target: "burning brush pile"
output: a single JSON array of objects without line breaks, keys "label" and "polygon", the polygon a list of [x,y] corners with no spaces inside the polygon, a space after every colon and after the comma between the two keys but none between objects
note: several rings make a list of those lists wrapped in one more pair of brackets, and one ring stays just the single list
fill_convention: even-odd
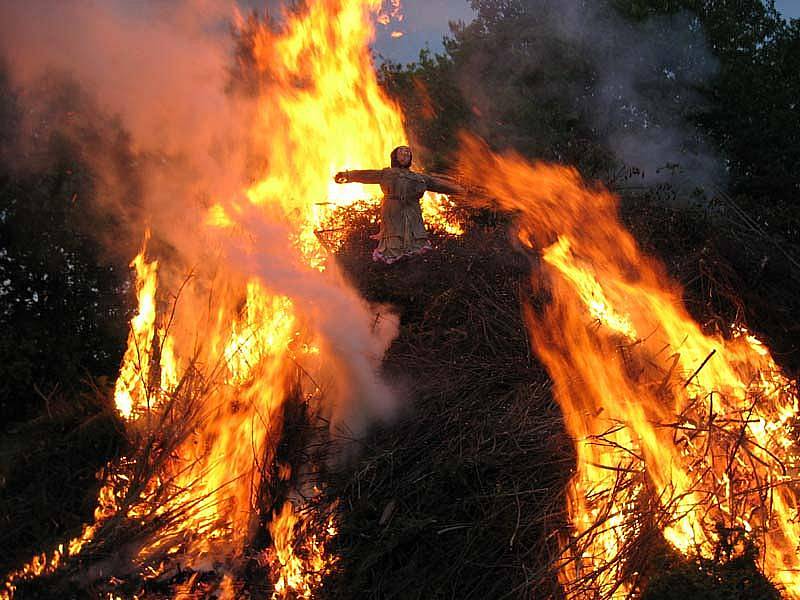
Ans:
[{"label": "burning brush pile", "polygon": [[[428,195],[423,214],[438,243],[436,253],[390,267],[367,260],[379,199],[359,185],[335,187],[330,176],[341,169],[380,167],[391,149],[408,138],[400,111],[378,88],[368,50],[376,4],[322,0],[285,14],[282,24],[244,23],[254,99],[246,111],[251,179],[238,190],[184,203],[179,218],[156,205],[141,229],[144,240],[132,263],[138,304],[112,400],[126,431],[124,451],[102,469],[94,519],[72,537],[42,551],[4,576],[0,598],[91,596],[104,598],[521,597],[620,598],[645,594],[666,562],[698,561],[704,566],[742,561],[754,567],[741,584],[744,593],[774,594],[763,576],[787,597],[800,597],[798,504],[797,383],[776,364],[768,347],[740,323],[728,323],[725,334],[701,327],[683,305],[682,291],[658,261],[644,254],[618,217],[618,199],[606,189],[586,182],[572,169],[494,153],[478,138],[462,135],[456,174],[469,192],[457,199]],[[499,214],[499,224],[480,224],[475,216],[488,209]]]},{"label": "burning brush pile", "polygon": [[[797,384],[775,364],[766,346],[734,320],[740,309],[734,289],[722,289],[729,265],[711,262],[707,247],[692,269],[671,253],[673,265],[702,284],[684,292],[655,259],[642,253],[618,218],[618,199],[601,188],[589,186],[572,170],[527,162],[518,156],[493,154],[477,140],[465,138],[460,173],[467,182],[495,172],[486,194],[507,212],[497,230],[474,224],[464,236],[440,243],[440,253],[404,270],[365,269],[356,242],[342,259],[367,297],[404,306],[401,333],[386,355],[385,370],[408,385],[418,399],[413,416],[365,440],[365,456],[355,473],[333,481],[351,510],[339,533],[342,561],[333,582],[346,590],[338,597],[553,597],[590,598],[643,597],[777,598],[797,596],[794,589]],[[637,230],[657,229],[655,249],[695,253],[694,240],[670,212],[637,198]],[[702,297],[710,290],[728,297],[714,300]],[[697,305],[690,317],[683,298]],[[683,363],[686,353],[694,353],[693,366]],[[673,325],[681,336],[667,336]]]}]

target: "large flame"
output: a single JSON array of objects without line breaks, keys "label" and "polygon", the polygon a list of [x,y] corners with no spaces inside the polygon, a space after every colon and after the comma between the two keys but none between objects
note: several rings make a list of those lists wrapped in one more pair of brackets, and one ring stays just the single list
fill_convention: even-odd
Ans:
[{"label": "large flame", "polygon": [[[147,242],[134,261],[138,310],[131,323],[128,345],[115,390],[116,405],[133,439],[147,450],[140,460],[154,465],[151,479],[133,489],[131,483],[146,467],[125,459],[112,468],[101,495],[95,523],[64,548],[40,556],[7,578],[3,598],[12,596],[17,581],[56,570],[64,557],[78,555],[112,517],[160,524],[158,529],[126,550],[149,577],[158,577],[171,561],[191,570],[215,570],[224,574],[218,592],[231,598],[237,571],[245,562],[244,552],[266,522],[270,529],[275,596],[309,596],[333,558],[325,554],[325,540],[311,534],[300,540],[302,512],[285,499],[271,516],[258,513],[258,497],[268,494],[283,427],[285,405],[289,396],[307,405],[309,414],[335,412],[359,385],[381,394],[374,367],[388,339],[373,340],[374,321],[355,292],[327,264],[327,252],[317,236],[336,208],[359,201],[377,204],[380,190],[333,184],[332,174],[346,168],[383,168],[393,147],[408,142],[399,108],[380,91],[369,49],[380,4],[377,0],[319,0],[286,10],[281,19],[271,23],[240,22],[253,50],[257,96],[255,109],[247,113],[252,153],[250,178],[237,195],[191,204],[200,213],[185,215],[185,224],[169,224],[177,229],[197,224],[190,243],[175,235],[176,248],[157,261],[148,255]],[[356,331],[340,331],[319,315],[327,293],[338,304],[332,309],[363,316]],[[455,233],[459,227],[439,217],[447,197],[428,195],[425,218]],[[191,595],[199,578],[191,577],[173,590],[180,597]],[[322,534],[332,536],[336,526],[331,520]],[[153,238],[169,237],[170,231],[153,231]],[[392,2],[395,18],[399,13],[399,2]]]},{"label": "large flame", "polygon": [[578,465],[571,484],[569,512],[574,533],[565,543],[560,578],[569,597],[626,597],[637,585],[636,542],[654,527],[680,553],[711,558],[723,532],[741,532],[759,546],[763,572],[793,597],[800,597],[797,508],[797,450],[793,428],[798,406],[797,384],[783,375],[765,346],[740,326],[730,337],[703,332],[684,307],[679,287],[668,278],[662,266],[642,253],[618,219],[616,198],[606,190],[586,185],[574,169],[527,162],[517,155],[496,156],[476,139],[465,138],[461,166],[466,178],[480,183],[503,208],[518,213],[519,241],[542,251],[553,299],[542,315],[528,310],[529,329],[537,352],[551,375],[568,430],[575,440]]},{"label": "large flame", "polygon": [[[212,238],[219,227],[247,239],[251,223],[269,224],[278,239],[270,239],[265,249],[244,245],[246,253],[278,251],[298,257],[285,259],[323,270],[327,256],[316,235],[333,208],[374,197],[376,191],[332,184],[332,174],[343,168],[382,166],[392,147],[407,140],[399,110],[380,92],[367,48],[373,34],[369,13],[379,8],[377,3],[352,0],[312,2],[304,10],[285,13],[283,26],[256,24],[251,32],[259,92],[252,131],[260,166],[257,179],[239,197],[218,199],[204,219]],[[276,294],[269,282],[256,276],[225,275],[222,279],[223,289],[206,312],[208,323],[205,332],[178,322],[173,334],[163,322],[153,339],[160,342],[161,374],[180,371],[171,361],[200,362],[221,372],[213,392],[206,397],[194,432],[178,450],[166,476],[172,477],[182,503],[194,506],[168,535],[163,535],[142,548],[139,555],[179,553],[184,566],[205,570],[239,555],[253,535],[255,491],[263,485],[267,467],[273,463],[282,425],[282,408],[298,376],[298,365],[309,377],[303,380],[304,397],[309,403],[319,401],[320,365],[330,358],[330,342],[320,339],[306,319],[308,307],[297,304],[306,300]],[[308,593],[297,570],[319,571],[323,548],[319,544],[307,564],[280,563],[281,568],[292,569],[292,574],[276,573],[277,594]],[[291,535],[277,535],[277,528],[293,514],[288,502],[274,518],[272,537],[278,556],[291,554]],[[195,304],[204,300],[190,294],[182,296],[178,309],[193,314],[205,312]],[[116,398],[123,413],[138,403],[119,393]],[[132,335],[141,347],[143,334],[135,333],[137,322],[132,323]],[[197,355],[195,350],[199,333],[205,342]],[[310,278],[320,276],[293,266]],[[161,386],[162,395],[173,392]],[[139,368],[140,380],[148,376]]]},{"label": "large flame", "polygon": [[[381,10],[381,0],[325,0],[309,3],[307,11],[298,16],[286,15],[288,26],[278,34],[266,27],[259,27],[252,38],[261,89],[255,135],[267,151],[265,174],[245,192],[248,200],[255,205],[277,207],[292,221],[300,248],[312,265],[323,268],[325,253],[315,233],[336,208],[366,199],[376,202],[376,189],[358,184],[336,185],[331,178],[339,170],[359,168],[380,168],[386,165],[390,151],[407,140],[399,107],[387,98],[378,85],[368,47],[375,34],[368,14]],[[440,217],[441,200],[429,192],[423,202],[427,222],[453,233],[460,233],[459,226]],[[393,0],[393,15],[399,14],[399,2]]]}]

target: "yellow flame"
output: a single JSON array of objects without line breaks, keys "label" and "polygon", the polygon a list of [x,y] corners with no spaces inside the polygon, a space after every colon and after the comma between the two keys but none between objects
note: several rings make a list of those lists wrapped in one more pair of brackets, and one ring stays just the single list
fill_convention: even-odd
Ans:
[{"label": "yellow flame", "polygon": [[[273,600],[279,600],[287,598],[314,598],[314,592],[321,585],[323,577],[333,566],[336,558],[325,555],[324,540],[320,540],[316,535],[303,531],[303,525],[291,502],[286,502],[279,513],[275,514],[269,528],[273,542],[273,550],[270,557],[273,568],[279,575],[274,585]],[[337,532],[333,516],[328,521],[325,532],[327,538],[333,538]],[[295,549],[298,542],[297,537],[298,529],[303,533],[302,554],[298,554]]]},{"label": "yellow flame", "polygon": [[450,235],[461,236],[464,232],[463,226],[456,217],[451,216],[454,205],[447,195],[433,192],[426,192],[421,201],[421,209],[425,223],[432,229],[444,232]]},{"label": "yellow flame", "polygon": [[610,305],[599,283],[590,268],[578,265],[570,259],[570,243],[568,237],[560,236],[557,242],[544,250],[543,257],[546,262],[557,267],[562,274],[574,285],[588,309],[592,317],[596,319],[608,327],[632,340],[637,340],[637,334],[628,316],[617,314]]},{"label": "yellow flame", "polygon": [[617,217],[617,199],[605,190],[586,186],[574,169],[527,162],[517,155],[495,156],[481,141],[464,137],[460,168],[467,179],[480,183],[501,207],[518,215],[519,239],[529,247],[542,247],[552,290],[552,303],[540,314],[531,310],[529,328],[534,347],[554,380],[554,391],[577,449],[577,469],[571,483],[568,508],[574,532],[565,542],[560,578],[568,598],[625,598],[638,582],[621,558],[652,517],[646,506],[657,505],[661,535],[683,554],[713,557],[721,526],[748,532],[759,542],[760,562],[766,575],[794,599],[800,597],[799,531],[797,490],[798,450],[793,429],[798,407],[797,383],[784,376],[764,344],[740,326],[730,339],[704,333],[683,305],[679,287],[666,276],[663,266],[643,254]]},{"label": "yellow flame", "polygon": [[[206,254],[186,258],[208,277],[187,284],[175,306],[159,310],[181,285],[172,281],[184,265],[148,259],[145,245],[135,259],[137,306],[114,395],[117,408],[134,434],[159,435],[152,429],[165,423],[186,428],[187,435],[137,500],[143,506],[165,484],[176,494],[158,507],[158,515],[179,508],[186,511],[182,520],[170,524],[143,545],[133,560],[143,564],[152,557],[167,556],[188,568],[208,569],[220,564],[235,564],[254,533],[254,494],[274,456],[274,446],[282,431],[283,405],[301,370],[336,360],[303,315],[317,307],[300,305],[270,289],[263,278],[245,276],[227,264],[209,264]],[[328,257],[316,234],[338,209],[362,200],[377,205],[379,190],[359,185],[337,186],[331,179],[337,171],[350,168],[380,168],[388,164],[391,149],[408,141],[400,110],[379,88],[369,47],[375,33],[371,20],[380,7],[379,0],[321,0],[308,3],[302,10],[287,10],[282,25],[250,23],[258,89],[256,117],[249,126],[256,155],[252,164],[263,165],[237,197],[219,199],[187,222],[201,223],[197,239],[219,239],[220,235],[236,236],[245,244],[254,237],[248,229],[254,219],[276,226],[269,248],[249,248],[253,253],[282,254],[322,271]],[[67,548],[69,557],[79,554],[117,507],[109,501],[123,495],[127,481],[120,475],[110,477],[98,503],[105,507]],[[7,583],[58,567],[65,553],[63,547],[50,557],[41,554]],[[444,218],[438,223],[439,206],[447,208],[447,197],[428,197],[425,212],[428,223],[455,234],[461,230]],[[188,423],[173,423],[168,408],[179,392],[194,402]],[[313,556],[311,570],[319,572],[335,558],[323,555],[323,541],[312,537],[303,555]],[[403,20],[398,0],[391,0],[390,20]],[[146,511],[134,504],[126,518],[144,518]],[[307,398],[319,393],[315,382],[302,389]],[[230,596],[236,593],[230,576],[221,587]],[[292,578],[278,571],[275,577],[290,589]],[[319,581],[313,578],[299,585],[301,590],[311,589]],[[190,593],[191,585],[175,593]]]},{"label": "yellow flame", "polygon": [[145,255],[146,241],[141,251],[134,259],[130,265],[136,269],[136,292],[138,304],[137,314],[133,317],[128,338],[128,346],[123,359],[123,365],[116,383],[114,396],[117,408],[123,417],[130,418],[150,396],[148,388],[149,382],[151,353],[156,315],[155,297],[157,282],[157,261],[147,262]]}]

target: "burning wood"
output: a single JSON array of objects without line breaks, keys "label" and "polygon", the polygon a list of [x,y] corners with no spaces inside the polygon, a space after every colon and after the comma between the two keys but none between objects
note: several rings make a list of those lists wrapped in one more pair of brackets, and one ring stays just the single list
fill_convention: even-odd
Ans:
[{"label": "burning wood", "polygon": [[[336,170],[373,164],[407,138],[399,110],[378,88],[368,44],[373,36],[372,14],[380,2],[324,0],[287,14],[280,29],[262,23],[248,22],[258,96],[251,134],[260,169],[237,197],[216,199],[206,210],[199,203],[186,222],[198,223],[201,243],[156,260],[144,248],[134,260],[138,304],[115,392],[117,408],[127,424],[130,446],[126,458],[109,467],[94,524],[87,526],[80,536],[7,576],[3,596],[10,597],[20,581],[74,568],[78,557],[84,565],[93,564],[86,579],[107,584],[111,576],[130,579],[122,587],[167,579],[177,596],[189,594],[204,578],[184,574],[216,572],[221,586],[230,591],[241,575],[249,547],[265,525],[276,544],[271,562],[276,596],[310,595],[333,558],[324,553],[325,539],[336,531],[332,520],[317,534],[307,533],[303,510],[285,500],[268,519],[259,519],[258,490],[263,488],[282,436],[286,402],[298,388],[311,420],[322,418],[337,425],[347,421],[351,402],[375,402],[377,412],[390,410],[393,393],[375,376],[376,364],[392,335],[392,318],[383,319],[379,328],[363,300],[333,271],[326,274],[327,253],[315,235],[339,206],[378,201],[358,185],[346,190],[333,184],[330,177]],[[291,472],[296,501],[301,498],[312,464]],[[103,549],[114,548],[119,560],[102,560]],[[164,310],[164,298],[180,289],[179,298]],[[178,284],[189,266],[194,264],[195,277]],[[169,236],[170,231],[154,231],[152,237]]]},{"label": "burning wood", "polygon": [[[252,565],[275,598],[312,597],[337,563],[329,542],[337,534],[336,503],[326,501],[310,480],[326,460],[306,455],[309,440],[301,436],[286,449],[298,405],[305,423],[348,423],[350,402],[369,397],[375,413],[390,412],[392,393],[375,375],[382,355],[395,332],[396,320],[378,317],[340,275],[324,247],[337,248],[336,210],[378,203],[360,186],[335,187],[330,177],[339,170],[380,164],[391,148],[407,139],[400,110],[379,90],[368,49],[373,33],[368,14],[380,7],[374,0],[320,0],[287,15],[282,29],[256,24],[247,32],[253,52],[257,98],[252,134],[261,168],[235,197],[216,198],[191,216],[201,242],[151,257],[146,244],[134,260],[138,306],[114,395],[130,444],[125,457],[107,467],[93,522],[74,538],[7,575],[0,597],[8,600],[25,581],[56,574],[82,578],[109,595],[145,595],[156,587],[180,599],[200,593],[236,598]],[[496,156],[474,138],[464,138],[461,172],[517,218],[519,245],[541,251],[551,302],[543,312],[526,311],[533,349],[549,372],[579,460],[568,494],[569,530],[563,535],[558,575],[567,597],[623,598],[639,590],[649,574],[636,549],[661,537],[682,555],[712,558],[724,542],[731,553],[756,543],[763,571],[793,597],[800,597],[797,509],[796,383],[780,371],[767,348],[741,326],[728,338],[702,331],[680,302],[680,290],[617,221],[616,199],[606,190],[589,188],[572,169],[524,162],[519,156]],[[459,235],[462,225],[447,217],[449,199],[431,194],[421,206],[427,222]],[[469,527],[461,522],[438,529],[445,536]],[[189,264],[198,273],[179,284]],[[507,543],[517,544],[518,525]],[[165,309],[168,292],[178,297]],[[382,525],[392,520],[387,506]]]},{"label": "burning wood", "polygon": [[574,530],[564,544],[561,580],[568,597],[626,597],[638,588],[645,574],[635,560],[643,540],[652,539],[653,527],[681,554],[712,558],[722,539],[722,531],[741,531],[758,546],[761,568],[792,597],[800,596],[797,511],[798,450],[796,441],[797,383],[783,375],[765,346],[745,329],[735,325],[731,339],[702,332],[680,301],[680,290],[667,277],[662,266],[643,254],[617,218],[617,199],[605,190],[588,188],[574,170],[540,164],[530,165],[516,155],[496,156],[475,139],[465,138],[461,165],[465,178],[483,182],[502,208],[518,213],[519,237],[524,245],[541,247],[553,299],[542,315],[528,310],[529,329],[537,354],[549,371],[578,455],[578,470],[572,481],[569,508]]}]

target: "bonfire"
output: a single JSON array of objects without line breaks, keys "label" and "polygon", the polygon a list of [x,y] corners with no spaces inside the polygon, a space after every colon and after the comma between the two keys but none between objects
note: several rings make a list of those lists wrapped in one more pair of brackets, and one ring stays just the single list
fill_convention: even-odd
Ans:
[{"label": "bonfire", "polygon": [[[165,251],[163,245],[183,224],[143,226],[141,251],[132,259],[137,305],[113,398],[126,437],[124,454],[102,469],[94,519],[77,534],[4,575],[0,597],[9,600],[25,589],[80,590],[105,597],[315,598],[333,592],[353,529],[341,530],[370,470],[373,480],[387,475],[372,463],[353,476],[348,463],[360,454],[368,425],[395,416],[407,396],[427,394],[450,402],[465,366],[499,389],[523,373],[493,410],[509,412],[506,430],[485,432],[476,448],[507,446],[517,463],[537,460],[518,445],[530,435],[562,444],[560,458],[545,486],[548,519],[527,520],[531,490],[496,490],[515,500],[508,548],[527,547],[518,557],[528,579],[503,593],[521,596],[544,593],[572,598],[626,598],[640,593],[654,572],[653,551],[702,561],[749,556],[787,598],[800,598],[798,501],[797,382],[779,368],[768,347],[740,323],[730,323],[727,334],[702,328],[683,306],[681,290],[658,261],[644,253],[620,220],[618,196],[567,167],[530,162],[514,153],[496,153],[473,134],[464,133],[452,177],[467,190],[458,207],[446,195],[426,193],[421,211],[439,249],[399,265],[362,266],[370,234],[375,234],[380,196],[361,185],[336,186],[334,173],[382,165],[392,149],[409,141],[401,109],[379,88],[369,50],[375,20],[388,18],[375,1],[317,0],[283,15],[282,23],[240,22],[253,58],[254,97],[248,130],[256,162],[253,177],[232,194],[193,204],[184,217],[194,233]],[[469,300],[447,317],[453,297],[428,298],[416,318],[429,323],[428,343],[451,343],[450,367],[425,365],[426,348],[405,348],[403,375],[394,363],[408,340],[396,337],[426,279],[481,228],[469,216],[488,208],[503,215],[493,234],[503,241],[452,263]],[[469,269],[486,260],[517,287],[499,292]],[[394,497],[377,507],[373,520],[388,529],[401,509]],[[469,353],[464,322],[481,329],[486,352]],[[465,521],[434,524],[437,536],[460,535],[472,526]],[[480,365],[476,356],[517,356],[522,348],[522,363]],[[414,371],[437,371],[437,387],[424,390]],[[426,416],[451,426],[459,420],[449,409]],[[408,486],[425,485],[422,472],[408,478]]]}]

